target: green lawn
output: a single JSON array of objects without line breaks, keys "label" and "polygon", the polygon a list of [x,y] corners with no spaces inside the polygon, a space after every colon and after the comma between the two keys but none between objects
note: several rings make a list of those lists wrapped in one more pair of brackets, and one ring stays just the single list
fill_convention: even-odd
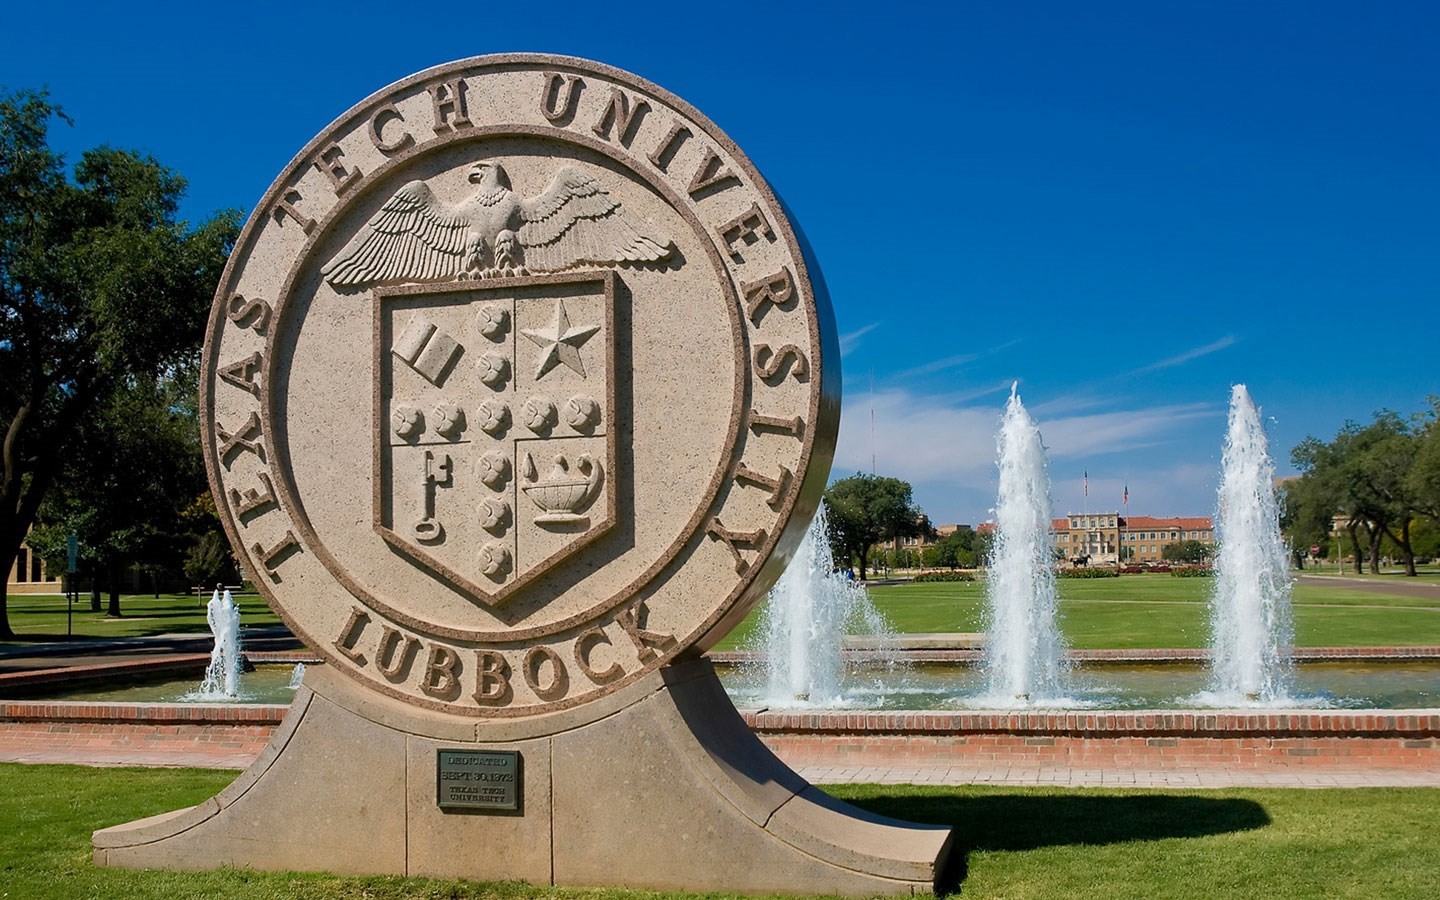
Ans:
[{"label": "green lawn", "polygon": [[[915,821],[945,823],[957,828],[955,863],[947,881],[966,898],[1245,898],[1429,898],[1439,883],[1440,789],[1171,791],[848,785],[826,789],[881,813]],[[193,804],[219,791],[236,773],[182,769],[108,769],[0,764],[0,895],[10,898],[240,898],[246,900],[273,898],[611,898],[625,900],[688,895],[614,890],[563,890],[518,884],[262,873],[234,870],[184,874],[95,868],[90,861],[89,836],[94,829]]]},{"label": "green lawn", "polygon": [[[1131,648],[1186,648],[1207,646],[1208,638],[1206,605],[1212,580],[1156,574],[1094,579],[1060,579],[1061,628],[1075,649]],[[1396,646],[1440,644],[1440,598],[1414,598],[1340,588],[1299,585],[1294,590],[1294,613],[1298,646]],[[983,583],[906,584],[872,587],[869,596],[898,633],[983,631]],[[739,649],[751,639],[759,617],[758,609],[716,649]]]},{"label": "green lawn", "polygon": [[[121,619],[107,618],[103,611],[106,598],[102,598],[102,613],[91,612],[88,595],[84,595],[72,605],[74,634],[78,637],[126,637],[189,632],[208,633],[204,603],[194,595],[161,594],[157,600],[151,593],[121,596]],[[8,599],[9,622],[17,634],[31,639],[46,635],[64,636],[66,632],[66,599],[61,596],[42,596],[12,595]],[[241,594],[234,597],[241,610],[242,626],[258,626],[278,624],[279,620],[258,594]]]}]

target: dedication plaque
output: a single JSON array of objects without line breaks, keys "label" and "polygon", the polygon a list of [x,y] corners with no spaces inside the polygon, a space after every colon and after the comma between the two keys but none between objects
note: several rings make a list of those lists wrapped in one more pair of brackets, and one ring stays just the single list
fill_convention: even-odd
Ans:
[{"label": "dedication plaque", "polygon": [[774,582],[812,516],[828,473],[837,424],[838,372],[827,299],[780,202],[738,148],[697,110],[655,85],[604,65],[560,57],[509,55],[471,59],[432,69],[383,89],[335,121],[284,169],[242,232],[220,286],[205,345],[202,402],[207,467],[228,533],[271,605],[334,668],[374,692],[444,713],[476,718],[519,719],[576,707],[621,689],[682,655],[697,655],[729,630]]},{"label": "dedication plaque", "polygon": [[521,755],[515,751],[440,749],[436,751],[437,803],[441,809],[516,811],[520,809],[521,775]]}]

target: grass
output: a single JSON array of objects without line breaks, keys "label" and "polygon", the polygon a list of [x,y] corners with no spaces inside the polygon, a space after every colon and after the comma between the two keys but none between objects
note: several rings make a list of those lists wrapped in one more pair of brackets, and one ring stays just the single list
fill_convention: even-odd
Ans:
[{"label": "grass", "polygon": [[[880,813],[914,821],[944,823],[956,828],[956,849],[946,883],[966,898],[1231,898],[1431,898],[1440,879],[1440,855],[1431,850],[1440,838],[1440,789],[1134,791],[1082,789],[845,785],[826,790]],[[181,769],[108,769],[0,764],[0,895],[9,898],[232,898],[375,898],[449,898],[631,900],[690,896],[639,891],[554,889],[520,884],[251,872],[231,869],[195,874],[96,868],[90,861],[89,837],[92,830],[198,802],[220,790],[236,773]]]},{"label": "grass", "polygon": [[[121,596],[121,618],[113,619],[105,616],[106,598],[102,598],[102,612],[91,612],[87,594],[73,604],[73,632],[76,639],[88,638],[129,637],[176,633],[208,633],[204,602],[194,595],[162,593],[158,599],[151,594]],[[27,641],[58,637],[63,639],[66,633],[66,599],[62,596],[11,595],[7,602],[11,628]],[[243,625],[251,627],[279,624],[279,620],[258,594],[241,594],[234,597],[240,607]]]},{"label": "grass", "polygon": [[[1061,628],[1075,649],[1192,648],[1208,645],[1207,603],[1212,580],[1155,574],[1101,579],[1063,579],[1059,581]],[[1440,596],[1429,598],[1408,597],[1341,588],[1297,584],[1294,591],[1295,640],[1299,646],[1404,646],[1440,644]],[[983,582],[963,583],[905,584],[871,587],[869,596],[898,633],[983,632]],[[759,609],[717,646],[718,650],[737,649],[749,643],[758,625]]]}]

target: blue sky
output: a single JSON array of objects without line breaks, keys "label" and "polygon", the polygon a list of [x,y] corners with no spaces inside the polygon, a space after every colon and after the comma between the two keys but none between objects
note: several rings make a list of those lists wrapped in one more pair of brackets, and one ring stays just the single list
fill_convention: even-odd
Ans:
[{"label": "blue sky", "polygon": [[101,142],[148,151],[190,179],[187,216],[251,206],[296,151],[348,107],[384,85],[433,64],[484,53],[523,50],[588,56],[632,71],[690,100],[733,137],[783,196],[812,241],[829,284],[842,340],[845,400],[836,476],[871,469],[912,481],[918,501],[937,523],[985,520],[996,489],[993,434],[1012,380],[1039,421],[1050,451],[1055,511],[1116,509],[1127,483],[1134,515],[1210,514],[1230,384],[1244,381],[1263,408],[1282,471],[1291,447],[1309,433],[1325,437],[1382,407],[1413,413],[1440,390],[1436,345],[1440,298],[1440,6],[1427,3],[1312,3],[1126,3],[782,4],[230,4],[11,4],[0,27],[0,86],[48,88],[76,122],[51,138],[72,157]]}]

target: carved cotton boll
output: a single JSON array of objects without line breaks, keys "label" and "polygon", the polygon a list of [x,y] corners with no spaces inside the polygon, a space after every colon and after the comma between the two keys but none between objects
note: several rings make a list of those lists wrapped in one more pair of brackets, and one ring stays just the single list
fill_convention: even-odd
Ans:
[{"label": "carved cotton boll", "polygon": [[501,388],[509,377],[510,367],[508,359],[502,355],[486,353],[476,361],[475,365],[478,376],[483,383],[492,388]]},{"label": "carved cotton boll", "polygon": [[503,500],[495,498],[487,498],[480,503],[477,508],[477,517],[482,528],[494,534],[502,534],[507,528],[511,520],[511,512],[509,504]]},{"label": "carved cotton boll", "polygon": [[447,438],[455,438],[464,430],[465,422],[465,416],[463,410],[454,403],[442,400],[432,411],[433,427],[439,434]]},{"label": "carved cotton boll", "polygon": [[477,423],[482,430],[491,435],[496,435],[502,432],[508,427],[510,420],[510,414],[508,406],[500,401],[488,400],[481,403],[476,411]]},{"label": "carved cotton boll", "polygon": [[477,554],[481,571],[488,577],[500,580],[509,571],[511,558],[508,548],[499,542],[490,542],[481,546]]},{"label": "carved cotton boll", "polygon": [[548,431],[556,423],[556,406],[546,398],[534,396],[527,399],[522,408],[526,426],[532,431],[538,434]]},{"label": "carved cotton boll", "polygon": [[506,308],[495,305],[486,305],[479,310],[476,315],[476,326],[483,335],[492,339],[497,339],[503,336],[509,325],[509,312]]},{"label": "carved cotton boll", "polygon": [[392,428],[397,437],[407,440],[418,436],[424,430],[424,417],[422,412],[414,406],[407,404],[400,404],[393,409],[391,419]]},{"label": "carved cotton boll", "polygon": [[585,395],[576,395],[571,397],[566,401],[565,412],[567,424],[576,431],[587,432],[592,429],[599,420],[600,412],[598,403],[592,398]]},{"label": "carved cotton boll", "polygon": [[476,463],[476,473],[480,480],[489,487],[497,490],[503,487],[510,477],[511,467],[509,457],[499,452],[491,452],[483,455]]}]

